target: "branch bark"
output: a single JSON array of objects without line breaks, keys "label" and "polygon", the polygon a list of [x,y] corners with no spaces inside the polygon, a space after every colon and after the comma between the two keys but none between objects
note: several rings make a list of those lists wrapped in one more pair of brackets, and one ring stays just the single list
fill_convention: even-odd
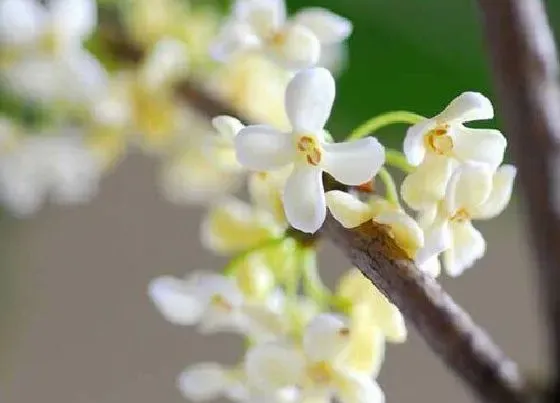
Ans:
[{"label": "branch bark", "polygon": [[485,32],[499,103],[499,107],[519,171],[519,177],[527,206],[532,238],[538,260],[538,264],[550,326],[550,339],[553,351],[554,377],[551,401],[560,401],[560,292],[556,289],[560,283],[560,99],[559,68],[553,35],[547,19],[545,8],[541,0],[478,0],[483,19]]}]

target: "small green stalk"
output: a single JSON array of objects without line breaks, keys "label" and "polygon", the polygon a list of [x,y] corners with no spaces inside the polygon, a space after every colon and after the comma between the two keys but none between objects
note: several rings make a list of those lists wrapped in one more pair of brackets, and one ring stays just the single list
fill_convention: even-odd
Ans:
[{"label": "small green stalk", "polygon": [[347,137],[346,141],[361,139],[373,133],[383,127],[393,124],[415,124],[425,119],[423,116],[407,111],[392,111],[374,117],[359,126]]}]

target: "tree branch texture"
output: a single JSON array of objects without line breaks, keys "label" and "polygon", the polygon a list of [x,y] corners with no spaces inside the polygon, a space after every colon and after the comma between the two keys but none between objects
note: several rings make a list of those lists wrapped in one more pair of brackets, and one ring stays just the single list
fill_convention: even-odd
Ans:
[{"label": "tree branch texture", "polygon": [[549,322],[555,376],[551,401],[560,401],[560,293],[557,288],[560,284],[560,101],[559,68],[553,35],[547,19],[545,8],[541,0],[477,0],[480,7],[499,103],[499,107],[519,171],[519,177],[525,199],[531,231],[531,239],[535,248]]}]

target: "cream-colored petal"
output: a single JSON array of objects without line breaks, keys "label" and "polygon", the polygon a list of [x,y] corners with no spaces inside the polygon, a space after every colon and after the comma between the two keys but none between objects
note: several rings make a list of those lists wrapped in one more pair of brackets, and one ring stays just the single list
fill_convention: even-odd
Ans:
[{"label": "cream-colored petal", "polygon": [[150,283],[148,289],[148,294],[154,304],[166,319],[174,324],[181,325],[192,325],[199,321],[205,309],[205,303],[194,294],[188,283],[183,280],[169,276],[164,276],[153,279]]},{"label": "cream-colored petal", "polygon": [[219,397],[224,393],[229,383],[226,371],[221,365],[214,363],[200,363],[188,368],[180,374],[177,380],[177,385],[183,396],[190,401],[199,402],[213,400]]},{"label": "cream-colored petal", "polygon": [[391,235],[402,249],[413,259],[415,258],[417,252],[424,244],[424,235],[422,230],[416,221],[405,213],[401,211],[387,211],[380,214],[374,218],[375,222],[389,226]]},{"label": "cream-colored petal", "polygon": [[256,34],[252,27],[245,23],[240,23],[236,21],[230,21],[225,24],[219,34],[210,46],[209,52],[213,59],[223,63],[230,62],[235,55],[247,51],[260,48],[262,44],[261,40]]},{"label": "cream-colored petal", "polygon": [[186,76],[189,65],[189,57],[185,44],[178,40],[170,38],[164,38],[157,42],[144,62],[139,72],[142,83],[152,90],[158,90],[163,86],[171,84]]},{"label": "cream-colored petal", "polygon": [[268,43],[268,50],[272,58],[279,64],[288,69],[297,70],[314,66],[319,61],[321,46],[319,41],[312,31],[301,25],[293,24],[289,24],[280,32],[275,35]]},{"label": "cream-colored petal", "polygon": [[372,212],[368,204],[361,201],[356,197],[348,193],[342,191],[334,190],[326,193],[326,199],[327,205],[331,213],[337,221],[338,221],[346,228],[354,228],[371,219],[373,216]]},{"label": "cream-colored petal", "polygon": [[501,213],[505,209],[509,202],[512,194],[514,181],[516,176],[517,170],[513,165],[502,165],[493,176],[492,186],[492,190],[489,196],[484,203],[471,211],[472,217],[474,219],[490,219],[495,217]]},{"label": "cream-colored petal", "polygon": [[324,127],[330,115],[335,96],[335,84],[334,79],[329,71],[323,68],[311,68],[298,72],[290,82],[286,90],[285,103],[286,112],[293,127],[294,131],[302,133],[319,133]]},{"label": "cream-colored petal", "polygon": [[201,239],[204,246],[211,250],[222,253],[232,253],[247,250],[267,240],[280,235],[282,228],[276,225],[271,217],[267,214],[262,214],[257,211],[250,205],[236,199],[230,198],[212,207],[207,214],[201,225]]},{"label": "cream-colored petal", "polygon": [[445,203],[448,213],[451,217],[461,211],[463,211],[469,214],[487,200],[490,195],[492,188],[493,171],[489,166],[481,164],[470,164],[462,166],[455,171],[450,179],[446,190]]},{"label": "cream-colored petal", "polygon": [[406,177],[401,186],[401,196],[406,203],[414,210],[422,210],[430,207],[441,200],[445,194],[448,181],[453,171],[454,163],[450,158],[443,156],[429,155],[417,169]]},{"label": "cream-colored petal", "polygon": [[473,227],[470,221],[459,223],[454,223],[451,225],[452,239],[453,241],[451,246],[443,255],[443,261],[446,272],[453,277],[458,276],[471,266],[484,255],[486,248],[486,243],[481,233]]},{"label": "cream-colored petal", "polygon": [[403,151],[409,164],[416,166],[420,165],[424,160],[426,154],[425,141],[425,136],[436,124],[433,119],[426,119],[418,123],[409,127],[406,134],[403,145]]},{"label": "cream-colored petal", "polygon": [[58,31],[60,36],[77,42],[84,39],[93,32],[97,24],[97,6],[95,0],[53,0],[48,3],[53,25]]},{"label": "cream-colored petal", "polygon": [[235,2],[234,9],[234,15],[236,19],[250,25],[258,35],[264,38],[270,36],[284,24],[286,17],[286,12],[284,0],[241,0]]},{"label": "cream-colored petal", "polygon": [[296,165],[292,173],[286,183],[283,196],[283,202],[286,215],[288,222],[295,228],[308,233],[314,233],[320,228],[324,221],[326,216],[326,204],[322,180],[322,171],[316,167],[304,165]]},{"label": "cream-colored petal", "polygon": [[421,271],[425,273],[431,277],[436,278],[440,275],[441,270],[441,266],[439,260],[437,256],[433,256],[433,257],[418,265],[418,267]]},{"label": "cream-colored petal", "polygon": [[317,37],[321,43],[326,45],[340,43],[350,36],[352,29],[352,24],[349,20],[326,9],[317,7],[310,7],[299,11],[295,16],[295,21],[309,28]]},{"label": "cream-colored petal", "polygon": [[314,362],[335,360],[348,345],[350,340],[350,331],[346,319],[338,315],[326,313],[315,316],[306,327],[303,338],[303,348],[307,357]]},{"label": "cream-colored petal", "polygon": [[231,143],[233,146],[233,140],[237,135],[245,126],[236,118],[229,116],[222,115],[213,118],[211,123],[221,137],[232,142]]},{"label": "cream-colored petal", "polygon": [[321,167],[338,181],[348,185],[359,185],[366,182],[374,177],[385,162],[385,151],[383,147],[376,138],[369,137],[353,141],[340,143],[324,144],[324,155],[321,163]]},{"label": "cream-colored petal", "polygon": [[235,138],[235,147],[238,160],[245,167],[252,170],[262,171],[276,169],[283,167],[293,161],[295,152],[292,135],[287,133],[283,133],[269,126],[263,125],[252,125],[242,129]]},{"label": "cream-colored petal", "polygon": [[438,217],[431,226],[426,229],[424,233],[424,245],[417,253],[415,261],[420,266],[422,266],[435,257],[452,246],[453,240],[449,222],[442,217]]},{"label": "cream-colored petal", "polygon": [[18,46],[31,44],[38,40],[43,31],[44,22],[47,17],[46,10],[33,0],[3,0],[0,4],[0,44],[5,45],[14,45]]},{"label": "cream-colored petal", "polygon": [[285,184],[292,170],[292,166],[287,166],[277,171],[261,172],[255,173],[249,176],[248,181],[248,189],[251,200],[257,208],[266,211],[271,214],[279,225],[283,226],[286,222],[286,218],[282,201],[282,195]]},{"label": "cream-colored petal", "polygon": [[507,144],[507,141],[500,131],[491,129],[476,129],[461,127],[452,131],[453,135],[453,152],[456,157],[463,162],[477,162],[489,164],[492,167],[496,167],[501,164]]},{"label": "cream-colored petal", "polygon": [[375,380],[367,374],[355,372],[340,371],[337,384],[337,396],[341,403],[385,403],[385,395]]},{"label": "cream-colored petal", "polygon": [[464,92],[450,102],[450,103],[439,115],[434,118],[438,123],[460,123],[478,120],[483,120],[492,119],[494,115],[493,107],[489,99],[477,92]]},{"label": "cream-colored petal", "polygon": [[245,370],[250,384],[258,390],[269,392],[274,392],[284,387],[296,385],[300,382],[303,377],[306,361],[301,351],[291,346],[277,343],[263,343],[252,347],[247,353],[245,359]]}]

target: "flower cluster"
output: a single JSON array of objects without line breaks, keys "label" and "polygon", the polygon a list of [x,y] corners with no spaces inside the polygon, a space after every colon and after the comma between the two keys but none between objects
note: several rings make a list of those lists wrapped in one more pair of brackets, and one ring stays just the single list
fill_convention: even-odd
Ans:
[{"label": "flower cluster", "polygon": [[[34,118],[0,116],[0,204],[21,216],[35,212],[46,199],[69,203],[91,199],[102,176],[130,149],[138,149],[161,162],[160,186],[167,199],[176,203],[201,203],[209,205],[199,232],[204,247],[231,260],[220,272],[198,271],[181,278],[163,275],[149,284],[149,297],[165,318],[178,326],[196,326],[201,333],[231,332],[248,341],[237,366],[205,363],[189,367],[177,378],[180,391],[190,400],[201,401],[223,396],[238,402],[312,402],[383,403],[384,395],[376,381],[384,355],[385,342],[400,343],[406,340],[406,329],[401,312],[354,267],[342,275],[333,291],[321,282],[316,248],[328,213],[345,228],[373,225],[383,229],[426,276],[438,277],[441,264],[450,277],[461,274],[485,254],[486,243],[471,221],[491,219],[502,212],[510,200],[516,169],[502,164],[507,141],[498,130],[468,128],[465,123],[493,118],[491,102],[479,93],[465,92],[452,101],[439,115],[429,119],[410,112],[390,112],[370,119],[339,142],[326,129],[337,92],[333,72],[341,66],[336,60],[353,29],[350,21],[323,8],[308,8],[288,17],[284,0],[236,0],[224,21],[215,9],[180,0],[136,0],[133,4],[107,1],[119,27],[99,26],[95,0],[51,0],[46,6],[33,0],[0,0],[0,84],[22,109],[31,108]],[[188,101],[201,90],[231,106],[251,122],[243,122],[232,116],[203,117]],[[375,130],[392,123],[409,124],[402,151],[386,148],[373,136]],[[389,168],[401,170],[405,177],[399,189]],[[249,201],[238,199],[236,191],[247,190]]]}]

